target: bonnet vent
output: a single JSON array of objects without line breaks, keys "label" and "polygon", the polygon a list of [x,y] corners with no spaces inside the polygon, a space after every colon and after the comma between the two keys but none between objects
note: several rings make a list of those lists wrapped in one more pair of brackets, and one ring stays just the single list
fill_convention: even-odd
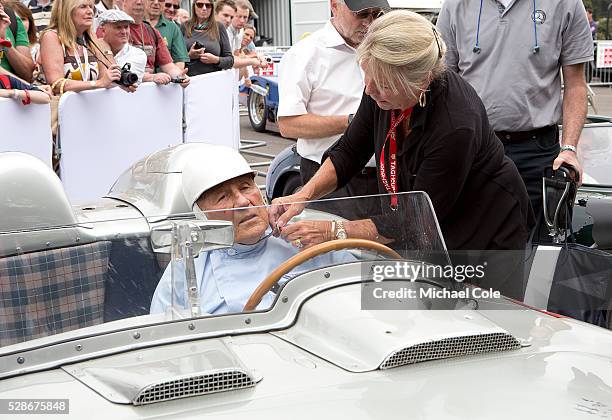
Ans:
[{"label": "bonnet vent", "polygon": [[114,403],[138,406],[191,397],[200,396],[255,387],[262,378],[261,373],[246,366],[236,352],[240,349],[231,343],[231,338],[222,338],[188,342],[162,346],[100,358],[62,367],[63,370],[108,400]]},{"label": "bonnet vent", "polygon": [[199,374],[167,381],[156,384],[152,384],[142,389],[133,401],[133,405],[143,405],[187,397],[211,394],[213,393],[241,389],[255,386],[256,382],[250,375],[243,371],[237,370],[231,370],[219,372]]},{"label": "bonnet vent", "polygon": [[425,343],[421,343],[404,348],[389,355],[380,366],[380,369],[388,369],[421,362],[444,359],[461,356],[494,352],[513,350],[521,348],[521,343],[509,333],[499,333],[490,333],[446,338]]}]

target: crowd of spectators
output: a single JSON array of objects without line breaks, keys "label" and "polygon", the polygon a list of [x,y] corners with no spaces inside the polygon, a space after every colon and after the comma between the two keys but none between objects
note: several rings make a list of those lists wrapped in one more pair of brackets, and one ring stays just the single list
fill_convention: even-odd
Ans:
[{"label": "crowd of spectators", "polygon": [[[24,103],[48,102],[68,91],[78,92],[119,86],[129,92],[133,92],[141,82],[153,82],[157,84],[179,83],[184,87],[189,84],[191,76],[232,68],[242,69],[246,73],[246,67],[260,68],[267,65],[264,57],[256,53],[253,43],[254,31],[252,26],[245,26],[254,13],[251,3],[247,0],[194,0],[190,13],[180,8],[180,0],[9,0],[0,0],[0,73],[3,77],[0,83],[1,97],[20,98]],[[137,76],[137,80],[121,78],[122,70],[126,68]]]}]

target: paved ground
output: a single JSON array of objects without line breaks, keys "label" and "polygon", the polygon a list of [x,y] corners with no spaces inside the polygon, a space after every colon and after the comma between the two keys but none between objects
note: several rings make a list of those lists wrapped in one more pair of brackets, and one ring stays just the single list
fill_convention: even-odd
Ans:
[{"label": "paved ground", "polygon": [[[272,160],[272,158],[285,148],[295,143],[295,141],[283,138],[280,134],[271,132],[263,133],[255,132],[252,128],[249,121],[248,116],[241,116],[240,121],[241,137],[244,147],[245,141],[265,141],[267,145],[247,150],[257,153],[261,153],[271,155],[269,157],[243,153],[249,163],[261,163]],[[256,181],[258,185],[265,185],[265,176],[257,176]],[[255,169],[265,173],[268,169],[267,165],[265,166],[257,166]]]},{"label": "paved ground", "polygon": [[596,113],[592,106],[589,106],[589,113],[590,113],[608,116],[612,116],[612,87],[593,87],[594,96],[594,100],[595,106],[597,112]]}]

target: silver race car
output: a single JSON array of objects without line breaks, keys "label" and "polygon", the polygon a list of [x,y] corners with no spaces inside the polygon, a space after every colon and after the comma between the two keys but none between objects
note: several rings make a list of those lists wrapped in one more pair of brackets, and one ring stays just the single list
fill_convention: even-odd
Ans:
[{"label": "silver race car", "polygon": [[[394,239],[385,245],[373,240],[335,239],[311,246],[293,242],[286,244],[269,228],[258,242],[268,247],[254,257],[235,239],[253,207],[219,210],[194,215],[182,192],[182,172],[188,159],[202,152],[200,144],[186,144],[156,153],[132,165],[101,200],[86,206],[72,207],[54,173],[35,158],[19,153],[0,153],[0,399],[0,417],[100,419],[239,418],[326,418],[379,419],[522,418],[588,419],[612,417],[612,331],[519,303],[479,284],[479,266],[470,271],[452,266],[429,197],[419,192],[400,194],[398,211],[388,211],[389,195],[303,203],[304,210],[292,223],[341,223],[367,200],[381,209],[380,214],[370,214]],[[201,261],[222,261],[216,268],[234,288],[210,289]],[[211,303],[214,295],[229,303],[232,292],[247,297],[224,307]],[[273,214],[277,208],[268,205],[259,210]],[[277,247],[291,257],[278,257]]]}]

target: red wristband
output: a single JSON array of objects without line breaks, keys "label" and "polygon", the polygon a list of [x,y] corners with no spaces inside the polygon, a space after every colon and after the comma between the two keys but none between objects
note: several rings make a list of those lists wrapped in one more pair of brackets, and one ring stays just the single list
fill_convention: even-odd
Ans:
[{"label": "red wristband", "polygon": [[25,99],[22,100],[23,105],[29,105],[31,102],[30,94],[29,94],[28,90],[24,90],[25,95]]}]

